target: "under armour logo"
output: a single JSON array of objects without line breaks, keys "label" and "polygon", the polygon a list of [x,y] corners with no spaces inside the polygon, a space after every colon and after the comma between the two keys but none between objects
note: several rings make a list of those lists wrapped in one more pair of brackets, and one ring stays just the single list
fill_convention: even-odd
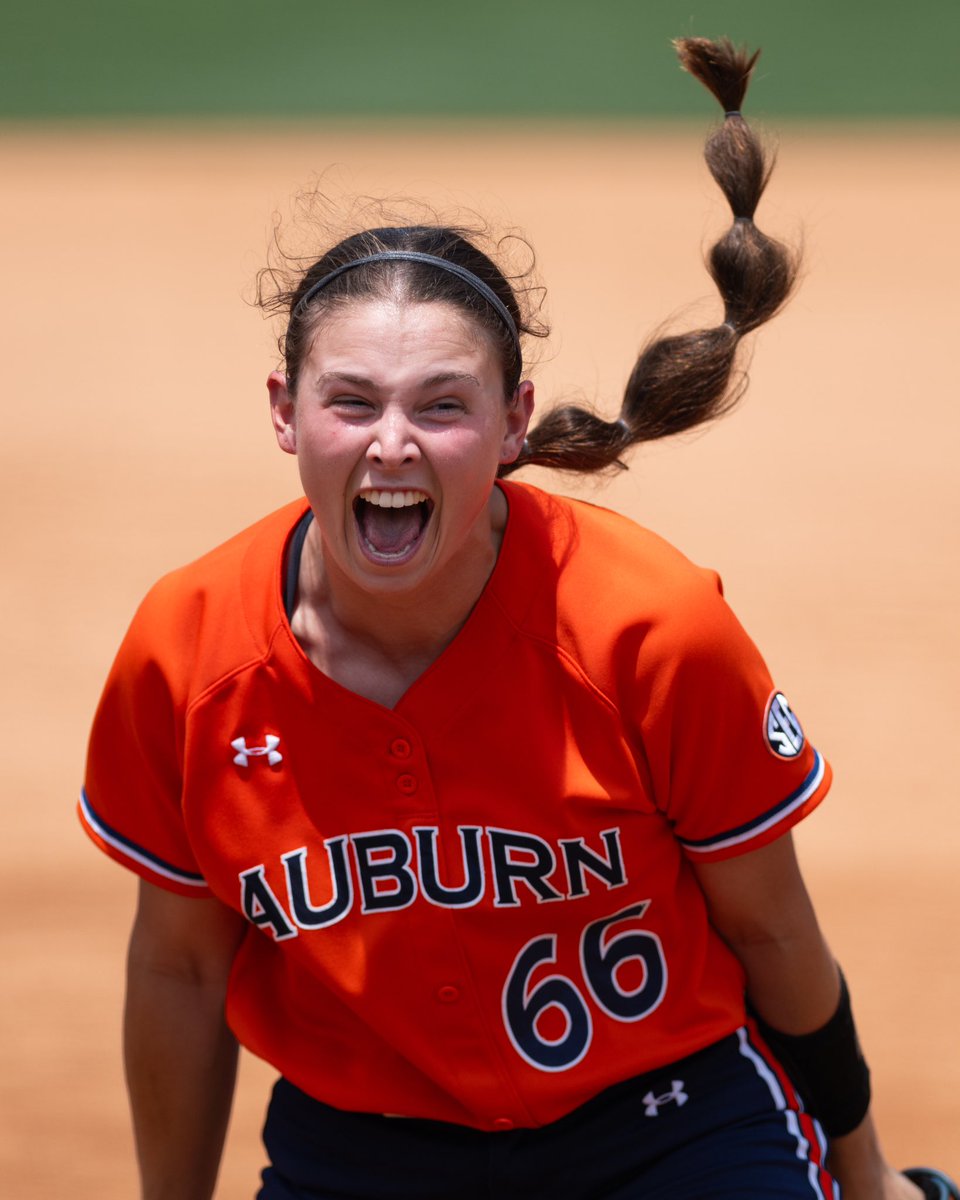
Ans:
[{"label": "under armour logo", "polygon": [[671,1085],[671,1091],[658,1096],[650,1091],[643,1097],[645,1116],[650,1117],[656,1117],[660,1107],[672,1102],[681,1107],[688,1101],[689,1097],[683,1090],[684,1081],[672,1080]]},{"label": "under armour logo", "polygon": [[266,757],[269,765],[274,766],[282,761],[282,756],[276,749],[280,742],[279,735],[266,734],[264,745],[247,747],[245,737],[239,737],[231,741],[231,747],[238,752],[233,759],[234,763],[242,767],[247,767],[251,757]]},{"label": "under armour logo", "polygon": [[766,740],[771,750],[778,756],[784,758],[792,758],[798,756],[805,744],[805,738],[800,724],[782,693],[777,692],[771,698],[767,708],[765,728]]}]

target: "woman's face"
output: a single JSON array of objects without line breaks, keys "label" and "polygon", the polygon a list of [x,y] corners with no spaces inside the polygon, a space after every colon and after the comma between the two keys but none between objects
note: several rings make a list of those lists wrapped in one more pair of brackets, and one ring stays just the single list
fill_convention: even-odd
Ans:
[{"label": "woman's face", "polygon": [[446,570],[460,571],[476,555],[491,559],[491,496],[498,465],[515,460],[521,449],[533,405],[533,385],[524,381],[509,402],[504,400],[502,364],[487,334],[454,306],[444,303],[401,303],[388,299],[368,299],[334,309],[321,326],[300,371],[296,395],[290,395],[283,375],[275,372],[268,381],[274,426],[281,449],[297,456],[302,483],[316,518],[326,567],[368,591],[408,591],[437,582]]}]

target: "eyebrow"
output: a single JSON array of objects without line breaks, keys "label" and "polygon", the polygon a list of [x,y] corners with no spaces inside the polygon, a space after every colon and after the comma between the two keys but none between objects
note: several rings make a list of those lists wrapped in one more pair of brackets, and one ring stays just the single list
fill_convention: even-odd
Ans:
[{"label": "eyebrow", "polygon": [[[374,381],[366,377],[346,372],[322,372],[317,378],[316,383],[339,382],[374,391],[379,391],[379,385]],[[480,389],[481,385],[477,377],[468,372],[447,371],[437,373],[423,380],[420,386],[425,389],[443,385],[454,382],[467,382]]]},{"label": "eyebrow", "polygon": [[430,377],[424,381],[423,386],[428,387],[437,386],[452,382],[468,382],[479,388],[481,387],[480,381],[473,374],[466,372],[460,372],[451,371],[439,373]]}]

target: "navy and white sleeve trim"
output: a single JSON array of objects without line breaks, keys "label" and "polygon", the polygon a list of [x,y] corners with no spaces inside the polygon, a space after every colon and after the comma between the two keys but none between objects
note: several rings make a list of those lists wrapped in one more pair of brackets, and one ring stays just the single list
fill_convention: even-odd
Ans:
[{"label": "navy and white sleeve trim", "polygon": [[150,872],[184,886],[206,889],[207,884],[202,875],[181,869],[169,863],[125,837],[103,820],[92,807],[83,788],[80,794],[79,810],[82,820],[92,834],[132,864],[147,868]]},{"label": "navy and white sleeve trim", "polygon": [[775,806],[751,821],[708,838],[695,840],[679,839],[684,849],[691,854],[706,853],[725,849],[749,842],[779,824],[807,803],[820,787],[824,779],[826,765],[820,754],[814,750],[814,766],[798,788]]}]

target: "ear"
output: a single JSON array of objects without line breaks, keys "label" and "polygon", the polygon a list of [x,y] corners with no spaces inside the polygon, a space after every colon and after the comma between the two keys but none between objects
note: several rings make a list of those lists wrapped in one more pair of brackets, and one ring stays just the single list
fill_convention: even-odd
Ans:
[{"label": "ear", "polygon": [[271,418],[278,444],[283,451],[295,455],[297,451],[296,445],[295,402],[289,391],[286,374],[275,370],[268,375],[267,386],[270,399]]},{"label": "ear", "polygon": [[506,409],[506,424],[499,462],[505,464],[514,462],[520,455],[534,408],[534,384],[526,379],[520,383]]}]

